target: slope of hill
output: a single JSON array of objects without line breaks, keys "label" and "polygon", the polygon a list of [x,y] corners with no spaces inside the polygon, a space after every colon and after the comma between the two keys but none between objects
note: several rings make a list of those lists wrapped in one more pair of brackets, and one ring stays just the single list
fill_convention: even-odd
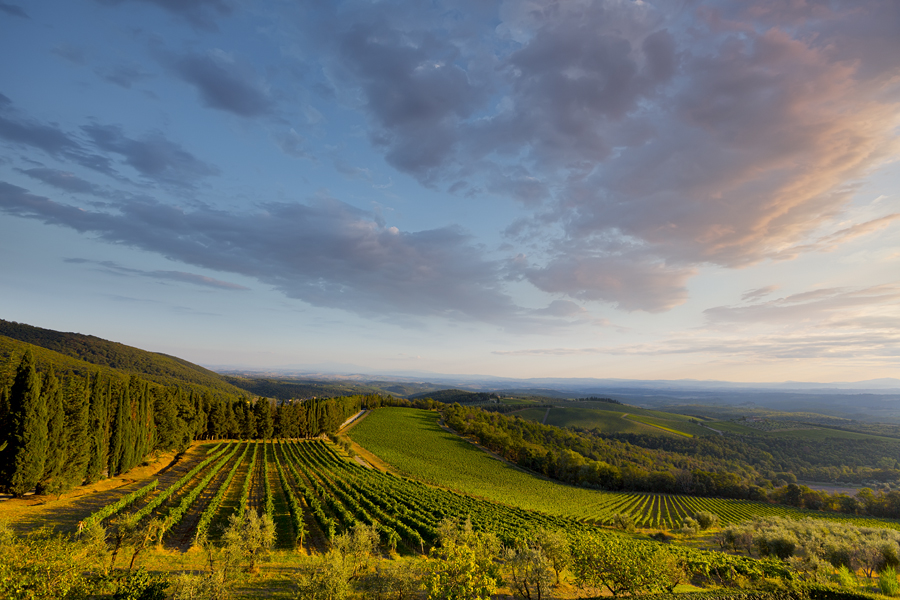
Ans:
[{"label": "slope of hill", "polygon": [[230,384],[256,395],[281,400],[319,398],[383,393],[382,389],[369,385],[336,381],[324,381],[312,379],[291,379],[238,376],[228,375],[223,378]]},{"label": "slope of hill", "polygon": [[456,389],[445,389],[417,394],[409,397],[410,399],[429,398],[446,404],[459,403],[488,402],[495,402],[499,399],[496,394],[484,392],[473,392]]},{"label": "slope of hill", "polygon": [[[59,332],[0,319],[0,337],[41,347],[68,358],[130,374],[140,375],[149,380],[166,385],[175,384],[201,386],[232,394],[249,395],[245,391],[230,384],[221,375],[182,359],[163,354],[146,351],[89,335]],[[72,369],[76,372],[83,372],[84,366],[76,365],[61,367],[65,361],[53,357],[52,361],[56,368]],[[7,348],[13,346],[7,342],[3,345]],[[8,350],[3,356],[8,356]]]}]

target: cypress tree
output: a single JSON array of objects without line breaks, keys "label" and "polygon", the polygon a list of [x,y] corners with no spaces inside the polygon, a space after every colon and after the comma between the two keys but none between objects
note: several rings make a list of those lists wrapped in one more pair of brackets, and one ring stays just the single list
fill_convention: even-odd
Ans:
[{"label": "cypress tree", "polygon": [[127,419],[126,414],[127,408],[128,386],[126,382],[123,389],[118,391],[116,395],[116,403],[110,402],[111,410],[114,405],[114,412],[112,415],[109,442],[109,462],[108,464],[109,476],[113,476],[120,473],[126,446],[127,430]]},{"label": "cypress tree", "polygon": [[139,400],[140,392],[140,381],[136,376],[132,375],[122,396],[124,403],[124,433],[122,441],[122,455],[118,469],[119,473],[130,470],[136,463],[136,459],[138,440],[136,407]]},{"label": "cypress tree", "polygon": [[43,473],[37,488],[38,493],[59,493],[62,488],[61,476],[65,467],[66,451],[66,446],[64,438],[65,428],[65,416],[62,389],[54,372],[52,366],[44,378],[44,383],[41,390],[47,413],[47,450]]},{"label": "cypress tree", "polygon": [[[4,383],[0,387],[0,444],[6,442],[9,435],[10,427],[10,423],[9,419],[10,415],[9,396],[9,389]],[[2,465],[2,457],[0,457],[0,465]],[[2,467],[0,467],[0,471],[2,471]]]},{"label": "cypress tree", "polygon": [[104,477],[108,464],[109,432],[109,395],[105,393],[100,374],[97,373],[91,387],[89,413],[89,434],[90,454],[87,467],[86,480],[91,483]]},{"label": "cypress tree", "polygon": [[273,419],[270,402],[265,398],[258,398],[255,404],[254,408],[257,424],[257,432],[259,439],[271,439],[274,429]]},{"label": "cypress tree", "polygon": [[145,381],[142,392],[140,410],[139,412],[141,419],[139,430],[141,437],[141,450],[139,454],[139,462],[143,460],[155,447],[156,441],[156,430],[154,416],[154,410],[155,404],[151,395],[150,384]]},{"label": "cypress tree", "polygon": [[175,391],[165,389],[160,392],[156,399],[153,415],[155,429],[158,439],[158,447],[165,449],[178,448],[181,442],[183,422],[179,417],[177,407],[177,400],[181,390]]},{"label": "cypress tree", "polygon": [[90,410],[89,381],[78,377],[72,377],[66,383],[64,396],[66,433],[65,438],[66,449],[65,472],[63,477],[64,485],[62,491],[66,491],[81,484],[85,479],[89,461],[91,457],[93,438],[90,429]]},{"label": "cypress tree", "polygon": [[47,453],[47,412],[43,397],[40,392],[41,382],[35,368],[33,354],[29,348],[23,357],[10,392],[10,431],[8,447],[4,452],[7,489],[15,496],[21,496],[35,488],[42,476]]}]

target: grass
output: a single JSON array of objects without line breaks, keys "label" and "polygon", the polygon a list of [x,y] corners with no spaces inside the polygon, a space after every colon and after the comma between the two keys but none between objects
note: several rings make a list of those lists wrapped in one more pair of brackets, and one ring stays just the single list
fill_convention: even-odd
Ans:
[{"label": "grass", "polygon": [[[439,427],[437,412],[403,408],[382,408],[372,412],[350,432],[350,437],[358,444],[390,465],[396,472],[430,484],[528,510],[536,510],[554,515],[604,521],[616,512],[628,512],[640,516],[645,524],[655,521],[646,507],[662,501],[663,496],[620,492],[607,492],[571,486],[545,479],[498,459],[457,435]],[[736,500],[667,495],[666,501],[679,507],[677,512],[691,514],[699,510],[708,510],[719,515],[721,524],[743,521],[759,516],[777,515],[792,518],[814,517],[851,522],[861,525],[900,528],[896,522],[884,522],[874,519],[859,519],[838,514],[821,513],[768,504]]]},{"label": "grass", "polygon": [[692,423],[690,417],[626,406],[619,407],[608,403],[594,402],[568,402],[552,406],[548,415],[547,408],[524,409],[513,414],[525,419],[543,423],[547,414],[546,424],[561,427],[576,427],[584,429],[596,429],[602,433],[611,434],[625,433],[687,436],[711,434],[710,430]]},{"label": "grass", "polygon": [[373,411],[349,433],[352,439],[406,476],[490,500],[557,515],[584,517],[597,513],[591,506],[605,503],[605,495],[600,492],[558,484],[536,476],[495,458],[454,434],[444,430],[437,423],[438,415],[433,412],[414,409],[386,408]]},{"label": "grass", "polygon": [[795,429],[786,427],[782,429],[767,430],[760,427],[748,426],[736,421],[713,421],[707,423],[712,429],[747,435],[756,435],[798,439],[821,440],[832,438],[845,439],[874,439],[896,443],[898,439],[894,438],[857,432],[834,429],[826,427],[817,427],[810,425],[801,425],[793,422],[788,425],[796,425]]},{"label": "grass", "polygon": [[654,428],[681,436],[685,437],[692,438],[693,434],[672,428],[669,424],[663,424],[662,422],[651,419],[647,417],[632,415],[629,414],[622,418],[648,425]]}]

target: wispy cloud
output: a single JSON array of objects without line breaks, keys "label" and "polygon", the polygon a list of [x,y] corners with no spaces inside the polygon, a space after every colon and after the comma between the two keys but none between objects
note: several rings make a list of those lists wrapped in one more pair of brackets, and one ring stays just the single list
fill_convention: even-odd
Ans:
[{"label": "wispy cloud", "polygon": [[225,0],[96,0],[102,4],[115,5],[126,3],[130,1],[138,1],[154,5],[186,21],[198,29],[209,30],[213,31],[217,30],[217,21],[221,18],[230,14],[233,10],[232,4]]},{"label": "wispy cloud", "polygon": [[215,50],[202,54],[190,54],[176,57],[166,56],[163,61],[183,80],[196,88],[204,104],[208,107],[225,111],[244,117],[254,117],[268,113],[271,109],[271,102],[251,67],[236,60],[230,55],[220,50]]},{"label": "wispy cloud", "polygon": [[12,16],[23,18],[29,18],[28,14],[18,5],[11,4],[4,2],[0,2],[0,11]]},{"label": "wispy cloud", "polygon": [[112,261],[100,261],[78,258],[68,258],[63,261],[70,264],[85,264],[97,267],[106,272],[122,276],[134,276],[185,283],[222,290],[237,291],[245,291],[250,289],[244,286],[193,273],[180,271],[154,270],[150,271],[124,267]]},{"label": "wispy cloud", "polygon": [[886,284],[859,289],[837,288],[813,290],[767,301],[747,305],[715,307],[705,310],[704,314],[711,323],[740,323],[753,325],[780,324],[800,324],[822,326],[836,322],[845,322],[852,316],[882,313],[886,311],[900,316],[900,287],[896,284]]},{"label": "wispy cloud", "polygon": [[746,292],[741,299],[752,304],[714,307],[705,311],[707,325],[646,343],[583,347],[546,347],[514,350],[494,351],[498,356],[659,356],[700,355],[718,360],[738,359],[746,364],[775,365],[780,361],[798,359],[837,361],[843,366],[862,365],[885,367],[900,366],[900,284],[893,283],[862,288],[820,288],[766,301],[760,300],[776,291],[776,285]]},{"label": "wispy cloud", "polygon": [[770,285],[764,287],[748,291],[741,295],[741,301],[753,301],[758,300],[780,289],[778,285]]},{"label": "wispy cloud", "polygon": [[484,259],[481,251],[460,228],[448,228],[408,233],[380,224],[377,217],[326,196],[311,204],[269,203],[250,213],[232,213],[205,207],[189,211],[150,200],[135,199],[112,212],[84,210],[33,194],[20,187],[0,182],[0,208],[4,213],[89,232],[106,241],[133,246],[216,271],[238,273],[275,286],[289,296],[315,305],[347,310],[370,316],[436,316],[451,319],[512,323],[527,315],[501,288],[502,263]]}]

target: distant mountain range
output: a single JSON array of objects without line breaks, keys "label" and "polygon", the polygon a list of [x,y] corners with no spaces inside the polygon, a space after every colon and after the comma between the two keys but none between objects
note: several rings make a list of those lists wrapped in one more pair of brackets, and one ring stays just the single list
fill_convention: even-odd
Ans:
[{"label": "distant mountain range", "polygon": [[401,371],[393,372],[371,371],[357,365],[343,364],[330,364],[307,367],[295,366],[285,366],[262,369],[254,369],[229,366],[207,366],[212,370],[225,374],[273,378],[306,378],[322,380],[366,382],[391,380],[399,382],[449,385],[484,391],[515,388],[541,389],[582,393],[606,391],[617,389],[658,391],[665,390],[684,392],[693,390],[707,392],[715,390],[767,390],[830,393],[845,393],[849,391],[864,391],[870,393],[900,393],[900,378],[883,378],[852,382],[765,382],[759,383],[688,379],[676,380],[641,380],[610,378],[511,378],[485,375],[447,374],[418,371]]}]

